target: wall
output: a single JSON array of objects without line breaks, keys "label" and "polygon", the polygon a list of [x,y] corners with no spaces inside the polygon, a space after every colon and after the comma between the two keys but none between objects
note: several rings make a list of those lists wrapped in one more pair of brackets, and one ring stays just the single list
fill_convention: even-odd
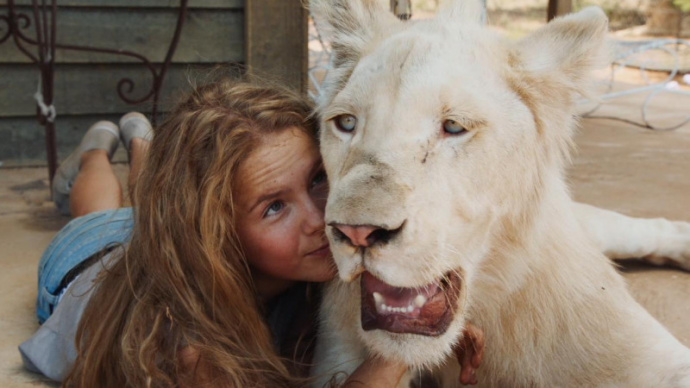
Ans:
[{"label": "wall", "polygon": [[[83,133],[90,124],[101,119],[117,120],[123,113],[133,110],[150,111],[151,103],[134,106],[128,105],[118,97],[116,87],[119,80],[125,77],[131,78],[136,84],[129,96],[135,98],[145,95],[150,90],[152,79],[148,71],[141,63],[129,57],[58,50],[55,80],[55,104],[58,114],[57,124],[58,152],[61,159],[78,143]],[[74,44],[133,51],[148,57],[153,63],[161,63],[164,59],[176,25],[178,1],[160,0],[59,0],[57,42],[65,44]],[[243,0],[190,0],[188,17],[180,41],[161,94],[162,108],[169,107],[181,90],[187,89],[190,79],[202,78],[216,65],[243,64],[245,56],[245,8]],[[0,160],[4,166],[45,164],[45,148],[43,127],[36,120],[33,96],[37,88],[38,70],[17,48],[11,40],[0,45]],[[29,11],[30,0],[16,0],[18,12]],[[0,0],[0,14],[7,14],[7,0]],[[8,27],[0,22],[0,37]],[[34,30],[28,29],[26,33],[32,36]]]}]

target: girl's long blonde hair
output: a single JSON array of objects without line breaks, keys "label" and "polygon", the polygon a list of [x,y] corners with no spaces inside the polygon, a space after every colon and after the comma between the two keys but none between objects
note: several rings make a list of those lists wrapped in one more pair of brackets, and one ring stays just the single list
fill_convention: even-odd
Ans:
[{"label": "girl's long blonde hair", "polygon": [[213,387],[279,387],[296,385],[296,380],[275,351],[237,234],[233,201],[233,192],[238,168],[262,137],[289,127],[302,128],[313,136],[317,127],[311,115],[311,106],[304,98],[282,89],[235,81],[222,81],[199,87],[174,109],[165,123],[156,131],[149,150],[147,162],[134,191],[135,223],[133,237],[123,257],[103,273],[83,316],[76,338],[78,356],[74,369],[65,382],[66,386],[91,387],[158,387],[199,386],[178,365],[178,351],[186,346],[195,350],[203,361],[203,380]]}]

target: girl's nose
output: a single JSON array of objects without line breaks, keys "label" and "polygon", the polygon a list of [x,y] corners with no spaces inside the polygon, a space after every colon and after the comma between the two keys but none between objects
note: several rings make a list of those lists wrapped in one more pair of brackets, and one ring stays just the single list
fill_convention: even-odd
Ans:
[{"label": "girl's nose", "polygon": [[310,234],[317,232],[322,232],[325,228],[324,215],[323,210],[318,207],[313,200],[309,199],[306,207],[305,224],[306,228],[305,233]]}]

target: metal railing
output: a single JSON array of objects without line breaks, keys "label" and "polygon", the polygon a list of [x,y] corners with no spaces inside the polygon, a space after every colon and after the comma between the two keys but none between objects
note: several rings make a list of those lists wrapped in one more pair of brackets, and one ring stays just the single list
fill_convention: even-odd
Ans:
[{"label": "metal railing", "polygon": [[[125,56],[136,59],[148,69],[152,78],[151,89],[140,98],[130,97],[136,86],[131,78],[122,78],[116,85],[117,93],[121,100],[132,105],[152,101],[151,121],[155,125],[161,88],[177,47],[187,15],[188,0],[180,0],[176,27],[163,63],[155,65],[146,57],[138,53],[124,50],[83,46],[57,43],[57,30],[58,7],[57,0],[32,0],[29,13],[18,11],[14,0],[7,0],[7,15],[0,15],[0,22],[7,24],[7,31],[0,38],[0,44],[12,40],[19,50],[37,66],[39,71],[38,89],[35,95],[38,121],[45,129],[47,158],[49,177],[51,184],[58,165],[55,122],[57,117],[57,111],[54,100],[54,87],[56,50],[65,50],[91,52],[112,55]],[[28,36],[33,27],[35,38]]]},{"label": "metal railing", "polygon": [[[690,107],[687,114],[673,125],[653,124],[650,118],[650,111],[653,101],[661,95],[671,94],[686,98],[690,96],[690,91],[682,90],[681,85],[674,79],[679,75],[681,68],[685,66],[684,70],[690,74],[690,41],[679,39],[655,39],[647,41],[618,41],[613,44],[614,50],[614,59],[611,65],[609,78],[604,81],[605,90],[603,94],[598,97],[594,107],[581,115],[585,117],[617,120],[646,129],[662,131],[675,130],[690,122]],[[648,93],[641,106],[641,113],[642,121],[638,121],[625,117],[613,115],[595,114],[604,104],[613,100],[644,93]],[[614,91],[618,75],[626,68],[638,69],[644,85],[623,91]],[[668,72],[668,76],[659,82],[654,82],[647,72],[651,71],[660,72]],[[690,75],[686,74],[682,81],[690,86]],[[688,101],[686,106],[690,106],[690,97]],[[649,55],[655,53],[661,55]]]}]

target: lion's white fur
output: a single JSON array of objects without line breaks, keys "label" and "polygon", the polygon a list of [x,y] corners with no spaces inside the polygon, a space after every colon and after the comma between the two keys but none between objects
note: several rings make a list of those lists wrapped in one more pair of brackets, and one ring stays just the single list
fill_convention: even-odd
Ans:
[{"label": "lion's white fur", "polygon": [[[326,221],[355,225],[375,225],[392,229],[405,224],[393,242],[362,251],[329,237],[341,280],[328,285],[322,310],[323,324],[314,373],[321,383],[335,371],[351,372],[369,353],[399,360],[418,368],[434,369],[448,387],[457,384],[457,366],[448,357],[467,319],[485,331],[487,354],[478,375],[481,387],[619,387],[690,387],[690,353],[631,297],[622,278],[601,252],[605,247],[606,231],[587,236],[581,224],[598,224],[598,211],[572,203],[563,175],[569,158],[576,121],[572,109],[577,96],[586,92],[587,75],[603,58],[607,21],[601,9],[590,8],[552,23],[517,43],[502,39],[478,23],[481,11],[476,1],[450,2],[436,19],[404,24],[392,17],[381,2],[373,0],[311,0],[319,25],[327,29],[333,42],[336,68],[328,75],[326,93],[319,107],[322,123],[321,145],[331,190],[326,211]],[[360,287],[356,278],[365,269],[391,285],[414,288],[430,283],[451,270],[462,275],[462,294],[455,319],[443,336],[435,337],[362,330],[360,323]],[[337,130],[331,120],[341,114],[352,114],[359,120],[353,134]],[[462,123],[470,131],[464,136],[444,136],[441,127],[446,118]],[[678,238],[681,258],[688,258],[688,235]],[[629,221],[602,212],[601,221],[614,224]],[[686,225],[670,224],[674,232]]]}]

